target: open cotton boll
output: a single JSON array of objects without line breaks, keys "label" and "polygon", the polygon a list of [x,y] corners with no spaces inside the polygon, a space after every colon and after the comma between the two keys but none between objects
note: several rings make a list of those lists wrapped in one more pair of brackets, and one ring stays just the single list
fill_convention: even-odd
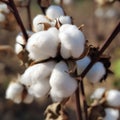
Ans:
[{"label": "open cotton boll", "polygon": [[[101,78],[105,75],[106,71],[105,67],[104,67],[103,63],[99,62],[96,62],[88,72],[86,75],[86,76],[89,82],[90,80],[91,83],[95,83],[101,80]],[[79,60],[76,62],[77,66],[77,74],[80,75],[85,69],[91,61],[90,57],[87,56],[85,57],[84,58]]]},{"label": "open cotton boll", "polygon": [[0,13],[0,22],[4,22],[6,19],[5,15],[2,13]]},{"label": "open cotton boll", "polygon": [[28,94],[27,94],[24,99],[23,102],[27,104],[29,104],[33,102],[34,98],[32,95]]},{"label": "open cotton boll", "polygon": [[97,88],[93,93],[91,96],[91,99],[101,99],[105,92],[105,88]]},{"label": "open cotton boll", "polygon": [[31,86],[32,84],[36,84],[37,83],[43,79],[45,79],[49,77],[56,63],[52,61],[48,62],[36,64],[32,66],[31,66],[25,70],[25,71],[22,76],[20,80],[21,83],[27,86]]},{"label": "open cotton boll", "polygon": [[48,93],[50,89],[49,80],[47,79],[45,79],[41,81],[36,83],[36,84],[31,85],[28,90],[29,94],[33,95],[35,97],[39,98],[43,97],[48,94]]},{"label": "open cotton boll", "polygon": [[23,49],[22,45],[21,45],[17,43],[15,45],[15,53],[18,54],[23,50]]},{"label": "open cotton boll", "polygon": [[30,59],[35,60],[40,59],[38,60],[43,60],[47,59],[51,57],[53,58],[55,57],[57,53],[57,49],[59,42],[59,41],[55,39],[57,38],[50,33],[51,32],[46,31],[42,31],[40,32],[34,33],[28,40],[28,42],[26,46],[27,51],[28,49]]},{"label": "open cotton boll", "polygon": [[[57,63],[54,69],[53,70],[53,71],[50,78],[50,87],[51,85],[52,89],[56,89],[57,90],[56,93],[56,95],[58,90],[59,94],[60,99],[61,98],[65,98],[71,96],[73,94],[77,87],[77,81],[69,75],[68,70],[67,64],[65,62],[61,61],[62,62]],[[58,96],[57,94],[56,96]]]},{"label": "open cotton boll", "polygon": [[109,105],[115,107],[120,107],[120,91],[116,90],[109,90],[106,94],[106,100]]},{"label": "open cotton boll", "polygon": [[59,97],[58,95],[60,94],[58,93],[59,91],[53,88],[50,90],[50,95],[52,99],[52,101],[57,102],[61,102],[63,99],[63,97]]},{"label": "open cotton boll", "polygon": [[61,56],[66,59],[71,57],[76,58],[80,57],[84,51],[85,47],[85,39],[83,33],[79,30],[75,28],[76,29],[69,29],[64,32],[60,32],[59,34],[59,38],[61,42],[61,48],[60,53],[61,51]]},{"label": "open cotton boll", "polygon": [[61,16],[58,18],[61,24],[72,24],[72,18],[69,16]]},{"label": "open cotton boll", "polygon": [[103,64],[104,63],[98,62],[96,62],[86,75],[88,81],[92,83],[96,83],[100,81],[102,77],[106,74],[106,70]]},{"label": "open cotton boll", "polygon": [[104,118],[102,119],[105,120],[118,120],[119,116],[119,110],[111,108],[106,108],[105,110],[105,114],[106,114]]},{"label": "open cotton boll", "polygon": [[22,97],[21,97],[23,89],[24,89],[22,85],[19,83],[15,82],[11,82],[8,87],[6,91],[6,98],[14,101],[14,102],[19,104],[22,100]]},{"label": "open cotton boll", "polygon": [[5,3],[0,3],[0,12],[9,13],[10,11]]},{"label": "open cotton boll", "polygon": [[76,61],[77,67],[77,74],[80,75],[88,65],[91,61],[90,57],[86,56],[85,57],[81,59]]},{"label": "open cotton boll", "polygon": [[69,24],[64,24],[60,27],[59,32],[63,32],[71,30],[76,30],[74,29],[78,30],[77,26]]},{"label": "open cotton boll", "polygon": [[42,15],[40,15],[40,14],[36,16],[33,20],[33,29],[36,33],[37,32],[45,30],[45,23],[47,23],[50,27],[50,22],[48,18],[46,16]]},{"label": "open cotton boll", "polygon": [[50,5],[46,11],[46,16],[51,19],[59,18],[60,16],[64,16],[64,12],[62,8],[59,6],[55,5],[51,5],[51,7]]}]

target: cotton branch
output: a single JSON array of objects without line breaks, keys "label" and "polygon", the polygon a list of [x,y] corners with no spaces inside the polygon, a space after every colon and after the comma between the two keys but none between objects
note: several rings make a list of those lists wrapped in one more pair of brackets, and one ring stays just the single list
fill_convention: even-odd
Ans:
[{"label": "cotton branch", "polygon": [[77,80],[81,81],[80,82],[80,86],[83,99],[84,109],[85,116],[85,120],[88,120],[87,109],[87,103],[85,97],[85,93],[84,88],[83,79],[87,73],[91,68],[94,64],[96,62],[100,59],[99,58],[109,46],[114,39],[118,34],[120,31],[120,21],[112,33],[109,37],[105,42],[101,48],[96,56],[95,58],[94,56],[94,60],[93,58],[90,63],[86,68],[81,74],[81,75],[77,77]]}]

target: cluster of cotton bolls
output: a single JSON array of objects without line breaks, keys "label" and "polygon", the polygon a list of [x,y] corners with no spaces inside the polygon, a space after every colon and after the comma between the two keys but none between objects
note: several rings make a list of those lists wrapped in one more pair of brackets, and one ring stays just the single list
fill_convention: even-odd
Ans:
[{"label": "cluster of cotton bolls", "polygon": [[6,18],[6,14],[8,14],[10,12],[6,4],[5,3],[1,3],[0,1],[0,23],[1,23],[5,22]]},{"label": "cluster of cotton bolls", "polygon": [[[97,101],[97,103],[102,105],[103,107],[104,105],[105,117],[104,115],[103,120],[118,120],[120,117],[119,111],[120,109],[120,91],[118,90],[113,89],[109,90],[107,90],[104,88],[97,88],[91,96],[91,99],[95,99],[93,100]],[[100,102],[101,101],[103,102]]]},{"label": "cluster of cotton bolls", "polygon": [[[14,101],[19,94],[23,94],[23,92],[18,93],[19,87],[19,86],[23,86],[26,88],[27,94],[33,96],[31,97],[40,98],[47,96],[49,93],[52,99],[52,100],[56,102],[60,102],[66,98],[70,97],[75,91],[77,88],[77,83],[76,79],[72,77],[69,73],[70,69],[68,60],[72,60],[71,59],[75,61],[75,65],[77,65],[77,74],[80,75],[81,73],[91,61],[91,59],[89,55],[81,59],[81,56],[83,56],[86,48],[86,42],[85,37],[83,33],[77,26],[72,24],[72,19],[70,16],[66,16],[64,11],[63,10],[60,6],[52,5],[51,4],[46,11],[46,15],[40,14],[36,16],[33,20],[33,32],[29,31],[27,31],[29,38],[27,42],[24,39],[22,34],[20,32],[16,38],[15,50],[16,54],[20,53],[24,50],[26,50],[28,54],[29,62],[32,61],[28,67],[26,69],[23,74],[19,76],[19,79],[18,79],[16,84],[20,84],[15,86],[11,83],[7,89],[6,98],[10,99]],[[107,70],[105,64],[100,61],[94,64],[90,71],[86,75],[88,79],[91,83],[95,83],[98,82],[106,76]],[[24,91],[22,87],[20,87],[20,91]],[[18,101],[23,102],[24,102],[24,99]],[[14,89],[16,89],[14,94],[13,88]],[[76,58],[77,59],[81,60],[76,61]],[[33,98],[31,101],[32,102]]]},{"label": "cluster of cotton bolls", "polygon": [[[34,62],[39,62],[36,64],[34,64],[26,68],[25,72],[20,76],[19,77],[16,84],[20,83],[20,84],[26,88],[27,92],[27,93],[36,98],[41,98],[49,94],[52,97],[53,101],[61,101],[65,98],[70,97],[75,91],[77,87],[77,82],[74,78],[70,76],[69,72],[69,68],[66,61],[68,59],[76,59],[80,57],[83,53],[85,48],[85,38],[83,33],[79,29],[77,26],[72,24],[72,20],[70,16],[66,16],[62,8],[58,6],[52,5],[51,4],[46,11],[46,15],[38,14],[33,20],[33,32],[28,31],[29,38],[26,44],[22,34],[20,32],[16,38],[15,50],[16,54],[17,54],[21,53],[25,48],[28,53],[29,60],[31,60]],[[14,101],[15,101],[16,95],[12,90],[11,91],[13,85],[11,84],[10,84],[7,90],[6,94],[6,98],[10,99]],[[13,95],[11,95],[12,93],[13,92]],[[16,92],[18,91],[17,89]]]}]

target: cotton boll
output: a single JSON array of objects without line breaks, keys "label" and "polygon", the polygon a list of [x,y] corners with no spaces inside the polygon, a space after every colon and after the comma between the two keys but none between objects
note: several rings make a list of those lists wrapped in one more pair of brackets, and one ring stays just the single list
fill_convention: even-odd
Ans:
[{"label": "cotton boll", "polygon": [[59,32],[64,32],[70,30],[76,30],[74,29],[78,30],[77,26],[69,24],[64,24],[60,27]]},{"label": "cotton boll", "polygon": [[53,36],[50,32],[46,31],[40,31],[42,32],[38,32],[34,34],[29,38],[26,48],[29,53],[29,55],[30,59],[37,60],[37,59],[42,60],[48,59],[48,58],[52,57],[54,58],[56,56],[58,44],[59,44],[59,41],[57,41],[55,36]]},{"label": "cotton boll", "polygon": [[102,77],[106,74],[106,70],[103,64],[104,63],[98,62],[97,61],[89,71],[86,76],[89,82],[94,83],[96,83],[100,81]]},{"label": "cotton boll", "polygon": [[109,105],[115,107],[120,107],[120,91],[116,90],[109,90],[106,94],[106,100]]},{"label": "cotton boll", "polygon": [[0,3],[0,12],[9,13],[10,11],[5,3]]},{"label": "cotton boll", "polygon": [[47,79],[43,79],[45,80],[42,80],[39,82],[30,86],[28,90],[29,94],[30,94],[38,98],[45,97],[43,96],[47,95],[50,89],[49,80]]},{"label": "cotton boll", "polygon": [[76,61],[77,67],[77,74],[80,75],[88,65],[91,61],[90,57],[86,56],[85,57],[81,59]]},{"label": "cotton boll", "polygon": [[8,87],[6,93],[6,98],[14,101],[14,102],[19,104],[22,100],[22,97],[21,97],[23,89],[24,89],[22,85],[19,83],[15,82],[11,82]]},{"label": "cotton boll", "polygon": [[93,93],[91,96],[91,99],[101,99],[105,92],[105,88],[97,88]]},{"label": "cotton boll", "polygon": [[4,14],[2,13],[0,13],[0,22],[4,22],[6,18]]},{"label": "cotton boll", "polygon": [[119,116],[119,110],[110,108],[106,108],[105,111],[106,114],[104,118],[102,119],[105,120],[118,120]]},{"label": "cotton boll", "polygon": [[60,16],[64,16],[64,12],[62,8],[60,6],[52,5],[51,6],[50,5],[46,11],[46,16],[51,19],[59,18]]},{"label": "cotton boll", "polygon": [[[53,70],[53,71],[50,78],[50,86],[53,87],[51,88],[56,90],[56,94],[55,96],[57,96],[60,98],[65,98],[71,96],[75,91],[77,87],[77,81],[70,76],[68,72],[67,74],[68,70],[68,68],[65,62],[61,61],[62,62],[57,63],[54,69]],[[57,94],[58,92],[60,94],[58,95]]]},{"label": "cotton boll", "polygon": [[63,24],[72,24],[72,18],[69,16],[60,16],[59,19],[60,23]]},{"label": "cotton boll", "polygon": [[67,30],[63,31],[65,32],[60,32],[59,34],[59,38],[61,42],[61,48],[60,53],[61,51],[61,56],[66,59],[71,57],[76,58],[80,57],[84,51],[85,45],[85,40],[84,36],[82,32],[76,28],[73,28],[73,27],[75,27],[71,25],[72,28],[74,29],[71,29],[71,28]]},{"label": "cotton boll", "polygon": [[[94,83],[99,82],[104,75],[105,75],[106,71],[105,67],[104,67],[103,63],[99,62],[96,62],[88,72],[86,75],[87,78],[89,82]],[[89,56],[88,56],[84,57],[84,58],[79,60],[76,62],[77,66],[77,74],[80,75],[85,69],[89,64],[91,61],[91,60]]]},{"label": "cotton boll", "polygon": [[59,97],[58,94],[58,90],[52,88],[50,91],[50,95],[52,99],[52,101],[57,102],[61,102],[63,99],[63,97]]},{"label": "cotton boll", "polygon": [[46,16],[42,15],[37,15],[33,20],[33,29],[36,33],[37,32],[45,30],[45,23],[47,23],[50,27],[50,22],[48,18]]},{"label": "cotton boll", "polygon": [[49,62],[48,62],[36,64],[32,66],[31,66],[25,70],[25,71],[22,76],[20,80],[21,83],[27,86],[31,86],[32,84],[36,84],[37,83],[43,79],[45,79],[49,77],[55,65],[55,62],[51,61]]},{"label": "cotton boll", "polygon": [[28,94],[27,94],[24,99],[23,102],[27,104],[29,104],[33,102],[34,98],[32,95]]}]

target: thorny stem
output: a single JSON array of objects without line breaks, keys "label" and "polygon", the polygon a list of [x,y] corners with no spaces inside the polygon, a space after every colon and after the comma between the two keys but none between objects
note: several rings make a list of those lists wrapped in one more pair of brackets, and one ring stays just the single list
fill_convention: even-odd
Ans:
[{"label": "thorny stem", "polygon": [[[76,91],[75,92],[76,103],[77,115],[78,120],[82,120],[82,113],[80,99],[79,90],[79,86]],[[79,81],[78,84],[79,85]]]},{"label": "thorny stem", "polygon": [[85,97],[85,93],[84,88],[83,79],[87,73],[91,68],[94,64],[94,63],[98,61],[100,56],[101,56],[111,43],[113,40],[117,35],[120,31],[120,21],[112,33],[109,37],[105,42],[99,51],[97,55],[94,59],[92,59],[90,63],[81,74],[77,79],[80,80],[81,87],[79,88],[81,88],[81,92],[83,97],[84,110],[85,114],[85,120],[88,120],[87,107],[87,103]]},{"label": "thorny stem", "polygon": [[12,9],[10,9],[12,13],[13,11],[14,17],[15,17],[18,24],[21,29],[22,32],[26,42],[27,42],[28,38],[28,36],[22,21],[19,14],[17,9],[13,0],[8,0],[10,1],[6,4]]}]

